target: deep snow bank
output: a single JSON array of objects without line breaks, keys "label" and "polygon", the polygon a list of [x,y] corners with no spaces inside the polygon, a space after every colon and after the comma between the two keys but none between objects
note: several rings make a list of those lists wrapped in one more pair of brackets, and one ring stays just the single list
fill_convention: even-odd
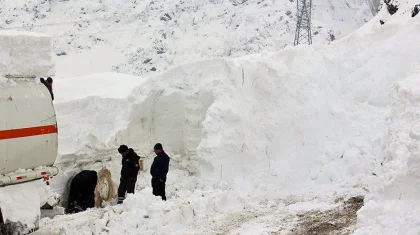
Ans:
[{"label": "deep snow bank", "polygon": [[355,234],[418,234],[420,225],[419,215],[420,211],[417,205],[420,201],[420,160],[419,156],[420,136],[419,114],[420,102],[420,67],[417,67],[417,72],[408,77],[403,81],[396,84],[393,89],[391,95],[391,100],[392,110],[386,143],[384,149],[383,169],[377,180],[377,185],[368,196],[365,205],[358,213],[358,229]]},{"label": "deep snow bank", "polygon": [[[406,63],[405,73],[393,73],[392,76],[397,77],[399,81],[392,88],[390,95],[391,112],[381,148],[381,162],[382,168],[372,185],[370,192],[365,199],[365,205],[358,213],[358,228],[354,234],[418,234],[420,222],[418,218],[419,213],[418,206],[420,196],[419,183],[420,170],[419,166],[418,145],[419,98],[420,94],[419,86],[420,82],[420,49],[414,41],[419,41],[419,20],[411,17],[411,11],[419,1],[400,1],[398,12],[391,17],[385,7],[373,21],[377,21],[387,16],[384,27],[388,27],[390,33],[395,37],[407,37],[399,42],[409,46],[399,49],[411,59],[397,58],[392,62],[393,66],[399,66]],[[404,28],[413,30],[404,32],[397,28]],[[388,44],[389,48],[397,46],[394,44]]]}]

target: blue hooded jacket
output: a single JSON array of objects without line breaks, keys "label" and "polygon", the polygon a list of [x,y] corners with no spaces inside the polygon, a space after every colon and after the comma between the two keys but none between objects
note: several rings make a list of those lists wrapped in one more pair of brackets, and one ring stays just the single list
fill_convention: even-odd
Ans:
[{"label": "blue hooded jacket", "polygon": [[153,179],[154,178],[166,179],[167,174],[169,170],[169,165],[170,159],[168,155],[164,152],[162,152],[155,157],[150,170],[150,174],[151,174]]}]

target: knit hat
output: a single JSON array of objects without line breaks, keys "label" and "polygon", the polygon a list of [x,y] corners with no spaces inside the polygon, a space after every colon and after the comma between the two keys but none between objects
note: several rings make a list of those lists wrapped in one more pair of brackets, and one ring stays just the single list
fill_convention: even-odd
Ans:
[{"label": "knit hat", "polygon": [[154,149],[157,150],[163,150],[162,144],[161,143],[157,143],[156,145],[155,143]]},{"label": "knit hat", "polygon": [[119,146],[118,151],[119,153],[123,153],[129,150],[127,146],[125,145],[120,145],[120,148]]}]

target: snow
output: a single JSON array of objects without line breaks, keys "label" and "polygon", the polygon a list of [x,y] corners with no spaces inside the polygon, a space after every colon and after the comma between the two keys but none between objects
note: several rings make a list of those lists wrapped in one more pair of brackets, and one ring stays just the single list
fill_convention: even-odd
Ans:
[{"label": "snow", "polygon": [[[246,0],[242,1],[213,0],[209,1],[197,0],[180,1],[166,0],[143,1],[121,0],[86,1],[82,0],[71,1],[21,0],[4,0],[2,4],[2,13],[0,17],[0,27],[18,30],[30,30],[45,33],[54,37],[54,49],[57,61],[57,76],[65,77],[80,76],[101,72],[118,72],[136,75],[147,75],[156,71],[161,72],[179,64],[210,58],[235,57],[268,51],[279,50],[292,43],[295,30],[296,1],[282,0],[273,1],[261,0]],[[349,34],[372,18],[372,12],[369,1],[340,0],[330,1],[315,1],[313,7],[313,27],[314,43],[319,44],[331,42],[332,38],[339,39]]]},{"label": "snow", "polygon": [[0,30],[0,57],[2,58],[0,62],[0,75],[25,75],[46,76],[55,74],[54,68],[54,64],[51,52],[52,46],[52,41],[50,37],[38,33],[17,31],[4,31]]},{"label": "snow", "polygon": [[40,207],[46,203],[51,201],[51,197],[54,197],[54,193],[52,193],[50,189],[41,179],[37,181],[21,184],[8,186],[0,189],[0,206],[4,221],[19,222],[18,228],[19,227],[23,228],[21,232],[27,232],[37,227],[40,219]]},{"label": "snow", "polygon": [[21,31],[7,30],[3,30],[1,31],[0,32],[0,36],[7,37],[12,37],[15,39],[19,39],[19,37],[24,37],[37,38],[41,38],[48,37],[47,35],[39,33],[27,31]]},{"label": "snow", "polygon": [[[391,17],[383,9],[374,19],[352,34],[328,45],[287,47],[279,51],[254,54],[238,50],[237,55],[250,54],[237,58],[216,58],[181,64],[149,78],[109,73],[110,63],[94,69],[108,72],[73,78],[58,77],[55,81],[56,107],[59,126],[59,156],[56,162],[61,171],[51,182],[54,191],[65,196],[66,182],[81,169],[109,169],[115,182],[119,182],[120,158],[115,150],[119,144],[127,144],[145,159],[148,167],[153,159],[152,146],[160,141],[172,159],[167,184],[168,201],[164,202],[151,194],[149,170],[139,174],[136,194],[128,196],[123,205],[109,205],[74,215],[64,215],[41,219],[38,234],[58,233],[67,234],[288,234],[299,225],[299,216],[306,212],[333,210],[340,206],[336,200],[360,195],[365,196],[365,206],[358,212],[357,227],[353,234],[418,234],[420,225],[418,203],[420,192],[418,188],[420,163],[418,159],[420,83],[420,49],[417,45],[420,37],[419,20],[408,15],[411,5],[401,5],[401,12]],[[214,39],[199,37],[191,44],[200,45],[197,55],[187,50],[192,45],[176,38],[171,48],[188,51],[169,62],[153,57],[164,71],[173,63],[207,57],[207,52],[220,49]],[[226,34],[219,28],[209,23],[200,27],[201,32]],[[131,72],[146,65],[139,65],[139,60],[131,60],[124,69]],[[55,14],[75,10],[64,5],[50,10]],[[115,36],[123,44],[132,38],[125,34]],[[132,57],[137,59],[144,55],[141,50]],[[385,19],[387,24],[380,26],[378,19]],[[214,45],[204,53],[199,52],[209,45]],[[84,68],[82,73],[74,72],[78,77],[89,70]],[[260,48],[251,48],[250,52],[260,52]],[[243,44],[258,47],[257,42]],[[104,7],[91,4],[97,9]],[[77,43],[91,44],[82,40]],[[244,12],[252,8],[243,7]],[[75,60],[70,58],[68,64]]]},{"label": "snow", "polygon": [[420,70],[415,74],[411,75],[395,85],[390,96],[392,111],[390,118],[391,122],[389,126],[387,140],[384,150],[384,157],[383,161],[384,167],[383,173],[377,178],[378,186],[373,188],[372,192],[369,196],[366,205],[359,213],[359,229],[356,234],[376,233],[385,234],[418,234],[420,222],[418,219],[420,212],[415,205],[419,203],[420,192],[418,188],[419,183],[418,138],[419,125],[418,124],[418,106],[420,103],[420,91],[419,87]]},{"label": "snow", "polygon": [[[417,162],[414,154],[418,132],[416,121],[416,108],[418,82],[419,48],[415,46],[419,39],[418,20],[396,16],[404,20],[390,20],[381,27],[371,24],[330,45],[288,47],[278,52],[256,54],[234,59],[214,59],[182,64],[156,76],[141,81],[131,90],[118,83],[112,90],[112,83],[121,79],[114,75],[102,83],[95,82],[98,77],[57,80],[56,90],[65,91],[67,84],[96,85],[94,90],[72,88],[56,105],[60,129],[60,157],[56,163],[63,169],[55,184],[62,186],[68,176],[80,169],[98,169],[105,167],[111,170],[114,180],[118,180],[119,158],[115,148],[124,142],[146,159],[146,167],[150,164],[153,155],[150,150],[155,142],[162,142],[172,160],[167,185],[168,202],[163,202],[151,195],[150,178],[146,172],[139,175],[136,195],[129,195],[124,204],[91,210],[78,215],[58,216],[52,220],[42,219],[40,232],[57,232],[65,227],[65,234],[183,234],[246,233],[249,225],[262,233],[277,232],[287,234],[297,223],[297,214],[307,211],[336,208],[335,198],[366,195],[366,204],[359,213],[356,234],[393,234],[397,231],[414,232],[418,227],[417,210],[396,210],[413,206],[419,190],[407,186],[415,183]],[[400,217],[412,219],[403,226]],[[387,199],[404,198],[408,198],[404,202]],[[370,190],[376,187],[381,189],[378,194]],[[407,77],[411,82],[398,82]],[[390,180],[391,186],[381,184]]]},{"label": "snow", "polygon": [[54,82],[55,102],[58,103],[68,102],[74,100],[79,100],[88,97],[120,98],[126,98],[130,94],[134,87],[138,86],[146,80],[145,78],[117,73],[108,72],[106,73],[101,73],[67,79],[60,77]]},{"label": "snow", "polygon": [[65,56],[59,56],[55,57],[56,61],[56,69],[57,71],[56,76],[60,78],[72,78],[82,76],[90,76],[91,74],[102,73],[106,72],[110,75],[113,70],[113,65],[121,63],[124,59],[123,55],[114,48],[106,44],[93,46],[89,51],[82,53],[72,53]]},{"label": "snow", "polygon": [[2,76],[0,76],[0,85],[5,83],[8,82],[8,79]]},{"label": "snow", "polygon": [[[418,57],[412,60],[407,61],[406,73],[399,76],[399,81],[395,83],[390,91],[389,99],[391,112],[389,118],[389,123],[384,135],[386,140],[381,147],[383,168],[378,176],[365,200],[365,205],[358,213],[357,229],[354,234],[419,234],[420,221],[418,219],[420,212],[416,206],[419,202],[420,191],[418,190],[419,172],[417,151],[418,129],[418,109],[420,92],[419,87],[420,70]],[[410,19],[412,7],[420,1],[400,1],[400,9],[393,17],[389,16],[384,8],[377,18],[387,16],[386,23],[395,27],[399,25],[417,27],[408,38],[416,39],[419,23]],[[415,46],[402,51],[408,55],[413,54],[418,56],[419,52]],[[405,61],[395,60],[394,63]]]}]

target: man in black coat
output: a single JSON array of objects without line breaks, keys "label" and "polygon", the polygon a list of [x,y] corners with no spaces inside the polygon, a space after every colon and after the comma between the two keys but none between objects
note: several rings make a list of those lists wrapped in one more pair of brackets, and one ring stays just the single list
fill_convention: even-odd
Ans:
[{"label": "man in black coat", "polygon": [[153,195],[157,196],[161,196],[162,200],[166,201],[165,188],[166,178],[169,168],[170,157],[163,151],[163,146],[159,143],[157,143],[154,147],[154,152],[155,152],[157,156],[155,157],[151,167],[150,172],[152,176],[152,181]]},{"label": "man in black coat", "polygon": [[95,188],[97,184],[97,171],[83,170],[74,177],[71,182],[69,195],[68,206],[68,213],[76,213],[84,211],[89,208],[93,208],[95,204],[94,193]]},{"label": "man in black coat", "polygon": [[126,193],[130,193],[134,194],[136,181],[137,181],[137,177],[139,169],[139,161],[140,157],[136,154],[132,148],[129,148],[125,145],[121,145],[118,150],[122,157],[122,163],[120,183],[118,190],[118,204],[120,204],[124,201]]}]

